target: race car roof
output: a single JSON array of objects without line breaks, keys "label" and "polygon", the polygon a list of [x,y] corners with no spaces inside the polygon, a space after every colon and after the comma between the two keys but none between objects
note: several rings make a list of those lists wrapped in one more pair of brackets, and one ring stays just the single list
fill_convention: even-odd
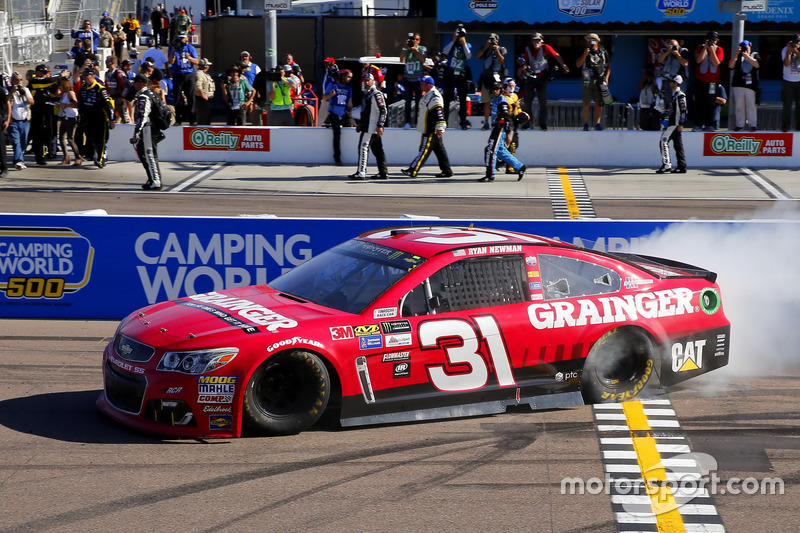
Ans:
[{"label": "race car roof", "polygon": [[[462,226],[433,226],[415,227],[402,226],[373,230],[361,234],[359,238],[425,257],[430,257],[448,251],[467,247],[488,246],[519,245],[546,245],[573,246],[553,239],[510,231]],[[505,251],[498,247],[498,252]]]}]

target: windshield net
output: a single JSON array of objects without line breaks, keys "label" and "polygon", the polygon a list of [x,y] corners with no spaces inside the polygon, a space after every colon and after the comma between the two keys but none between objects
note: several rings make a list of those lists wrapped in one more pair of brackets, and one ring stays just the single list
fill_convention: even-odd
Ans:
[{"label": "windshield net", "polygon": [[374,243],[357,240],[350,240],[313,258],[274,280],[269,284],[273,289],[328,307],[355,314],[359,313],[406,274],[424,262],[424,258],[405,252]]}]

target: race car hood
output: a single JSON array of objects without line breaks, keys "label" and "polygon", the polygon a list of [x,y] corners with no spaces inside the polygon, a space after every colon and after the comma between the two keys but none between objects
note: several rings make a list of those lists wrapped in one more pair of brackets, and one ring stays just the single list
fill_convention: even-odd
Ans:
[{"label": "race car hood", "polygon": [[155,347],[173,346],[179,343],[208,346],[233,335],[265,335],[290,334],[299,327],[318,319],[328,318],[341,312],[297,299],[274,291],[265,286],[256,286],[195,295],[153,305],[141,310],[127,319],[119,332]]}]

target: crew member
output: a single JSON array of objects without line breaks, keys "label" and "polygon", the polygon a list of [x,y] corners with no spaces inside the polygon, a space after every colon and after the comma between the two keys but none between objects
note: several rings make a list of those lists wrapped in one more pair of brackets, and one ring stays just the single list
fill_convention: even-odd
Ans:
[{"label": "crew member", "polygon": [[134,117],[135,125],[134,134],[129,141],[135,148],[137,154],[146,172],[147,182],[141,186],[145,190],[158,190],[162,187],[160,170],[159,166],[156,141],[154,137],[155,130],[151,120],[151,114],[156,96],[148,87],[149,79],[141,74],[137,74],[134,79],[133,85],[136,92],[134,107]]},{"label": "crew member", "polygon": [[109,130],[114,128],[115,113],[113,101],[105,87],[96,80],[94,69],[86,68],[81,75],[81,85],[78,97],[79,120],[83,125],[83,131],[85,132],[87,144],[86,148],[88,153],[94,160],[94,164],[99,168],[105,167],[107,163],[107,143],[109,135]]},{"label": "crew member", "polygon": [[382,137],[387,117],[387,108],[383,92],[378,89],[377,82],[373,74],[366,72],[362,77],[363,84],[366,88],[362,101],[362,109],[359,127],[360,132],[359,142],[358,167],[357,172],[349,176],[350,179],[364,180],[366,176],[367,165],[370,147],[375,157],[379,173],[375,175],[371,179],[388,179],[388,169],[382,143]]},{"label": "crew member", "polygon": [[423,95],[420,99],[417,124],[417,128],[421,133],[421,140],[418,154],[412,162],[409,168],[400,169],[403,174],[410,177],[415,177],[429,156],[431,152],[436,154],[441,172],[435,177],[452,177],[453,174],[445,147],[442,138],[447,126],[443,110],[443,98],[436,88],[434,79],[430,76],[423,76],[419,81]]},{"label": "crew member", "polygon": [[511,167],[518,175],[517,182],[523,178],[526,168],[516,157],[509,152],[506,143],[507,135],[513,132],[513,118],[511,114],[511,108],[508,101],[502,94],[503,86],[497,82],[492,88],[491,114],[493,126],[485,151],[486,175],[477,181],[484,182],[494,182],[497,159],[499,159]]},{"label": "crew member", "polygon": [[[675,75],[669,82],[671,97],[668,101],[668,118],[661,122],[666,127],[661,136],[659,143],[662,159],[662,166],[655,172],[659,174],[670,173],[686,173],[686,162],[681,133],[686,121],[687,112],[686,95],[681,91],[680,86],[684,79],[679,75]],[[678,165],[675,169],[672,168],[669,147],[669,141],[673,141]]]}]

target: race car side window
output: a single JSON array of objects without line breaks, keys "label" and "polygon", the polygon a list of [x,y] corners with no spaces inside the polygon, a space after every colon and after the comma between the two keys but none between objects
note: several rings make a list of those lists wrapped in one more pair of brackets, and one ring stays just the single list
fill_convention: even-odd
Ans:
[{"label": "race car side window", "polygon": [[620,291],[621,286],[621,277],[616,271],[598,264],[574,258],[555,255],[539,254],[539,263],[545,300],[549,300],[611,293]]},{"label": "race car side window", "polygon": [[401,303],[401,316],[415,316],[423,314],[435,314],[516,303],[529,302],[529,291],[526,276],[524,259],[522,255],[480,257],[465,259],[448,265],[437,272],[405,296]]}]

